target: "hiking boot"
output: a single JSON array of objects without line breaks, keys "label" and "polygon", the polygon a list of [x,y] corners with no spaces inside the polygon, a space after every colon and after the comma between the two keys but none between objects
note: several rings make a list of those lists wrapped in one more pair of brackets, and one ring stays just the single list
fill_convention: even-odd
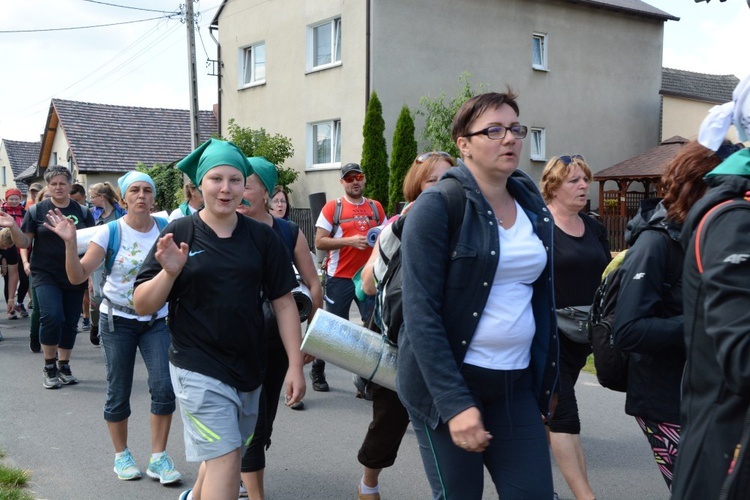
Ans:
[{"label": "hiking boot", "polygon": [[61,384],[66,385],[72,385],[78,383],[78,381],[76,377],[72,375],[70,367],[68,363],[58,363],[58,377]]},{"label": "hiking boot", "polygon": [[98,347],[100,346],[99,331],[98,326],[96,325],[92,325],[90,331],[90,340],[91,344]]},{"label": "hiking boot", "polygon": [[27,318],[29,317],[29,313],[27,311],[25,307],[22,303],[19,303],[19,304],[15,306],[15,311],[17,315],[23,318]]},{"label": "hiking boot", "polygon": [[82,329],[83,331],[87,331],[91,329],[91,325],[90,320],[89,318],[83,318],[82,321]]},{"label": "hiking boot", "polygon": [[316,369],[314,366],[310,374],[314,391],[321,392],[329,392],[329,386],[326,380],[325,374],[323,369]]},{"label": "hiking boot", "polygon": [[174,469],[174,465],[172,460],[165,451],[160,456],[158,459],[151,458],[149,464],[147,471],[148,476],[154,479],[158,479],[161,484],[170,484],[180,481],[182,477],[180,473]]},{"label": "hiking boot", "polygon": [[40,353],[41,351],[41,345],[38,336],[30,335],[30,338],[29,347],[32,353]]},{"label": "hiking boot", "polygon": [[126,448],[119,457],[116,455],[114,463],[114,471],[120,480],[132,480],[141,478],[141,473],[136,464],[128,448]]},{"label": "hiking boot", "polygon": [[45,365],[44,370],[43,386],[48,389],[57,389],[61,387],[62,383],[58,376],[58,372],[57,367],[53,364],[49,365]]},{"label": "hiking boot", "polygon": [[367,380],[359,376],[355,375],[353,381],[354,385],[357,390],[355,397],[364,399],[368,401],[372,401],[373,397],[371,387]]}]

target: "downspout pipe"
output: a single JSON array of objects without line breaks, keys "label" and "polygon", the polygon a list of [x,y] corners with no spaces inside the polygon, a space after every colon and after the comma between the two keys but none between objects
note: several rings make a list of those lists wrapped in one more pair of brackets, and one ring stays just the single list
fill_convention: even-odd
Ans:
[{"label": "downspout pipe", "polygon": [[369,104],[370,95],[371,73],[371,0],[366,0],[366,43],[365,66],[365,110],[366,111]]},{"label": "downspout pipe", "polygon": [[218,30],[218,24],[212,23],[209,27],[209,34],[217,46],[217,95],[217,109],[218,133],[221,137],[222,119],[222,107],[221,103],[222,99],[222,67],[223,67],[221,51],[221,45],[217,38],[214,35],[214,30]]}]

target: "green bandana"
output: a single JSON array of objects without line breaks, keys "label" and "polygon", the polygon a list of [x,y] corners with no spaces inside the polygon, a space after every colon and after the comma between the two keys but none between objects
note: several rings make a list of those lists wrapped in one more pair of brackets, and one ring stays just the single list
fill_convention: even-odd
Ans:
[{"label": "green bandana", "polygon": [[278,172],[276,166],[265,158],[259,156],[257,157],[248,157],[247,159],[254,173],[259,177],[269,194],[272,194],[278,181]]},{"label": "green bandana", "polygon": [[213,168],[220,166],[231,166],[238,169],[245,178],[253,173],[252,167],[251,167],[242,151],[234,143],[211,138],[177,163],[177,168],[188,176],[196,186],[200,186],[202,180],[206,173]]}]

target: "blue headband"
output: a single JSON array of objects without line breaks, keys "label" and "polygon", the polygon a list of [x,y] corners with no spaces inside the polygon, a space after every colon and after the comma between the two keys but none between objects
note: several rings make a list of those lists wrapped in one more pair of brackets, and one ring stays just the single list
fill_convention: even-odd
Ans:
[{"label": "blue headband", "polygon": [[143,172],[135,171],[130,171],[118,179],[117,183],[120,190],[122,196],[124,197],[127,190],[130,185],[134,182],[142,181],[147,183],[151,185],[154,191],[154,195],[156,195],[156,189],[155,184],[151,177]]}]

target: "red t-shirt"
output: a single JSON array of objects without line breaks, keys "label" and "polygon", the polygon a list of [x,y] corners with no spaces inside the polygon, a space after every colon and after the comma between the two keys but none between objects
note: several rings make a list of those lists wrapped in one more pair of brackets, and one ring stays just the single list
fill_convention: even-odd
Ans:
[{"label": "red t-shirt", "polygon": [[[342,238],[357,235],[366,236],[369,229],[378,225],[369,200],[364,198],[360,204],[354,204],[348,201],[346,197],[342,197],[342,210],[340,218],[340,224],[333,238]],[[361,250],[347,246],[340,249],[330,251],[326,269],[327,275],[339,278],[352,278],[367,261],[372,251],[371,247]],[[333,221],[336,208],[336,200],[330,200],[323,208],[315,225],[330,232],[333,228]],[[385,213],[381,205],[378,201],[373,200],[378,211],[379,215],[378,219],[381,225],[385,222]]]}]

